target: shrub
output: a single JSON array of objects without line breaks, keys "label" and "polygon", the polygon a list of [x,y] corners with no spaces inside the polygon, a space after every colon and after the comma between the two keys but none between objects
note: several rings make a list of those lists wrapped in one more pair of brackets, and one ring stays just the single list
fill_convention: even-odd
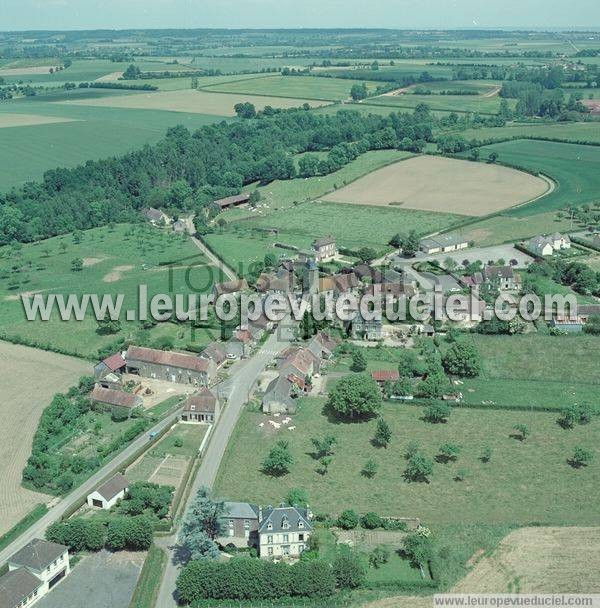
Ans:
[{"label": "shrub", "polygon": [[358,554],[350,551],[345,551],[338,554],[335,558],[332,564],[332,568],[337,587],[341,589],[354,589],[360,587],[364,582],[366,574],[366,570]]},{"label": "shrub", "polygon": [[355,511],[348,509],[342,512],[338,518],[337,525],[341,528],[347,530],[354,529],[358,526],[359,522],[359,518]]},{"label": "shrub", "polygon": [[368,512],[361,517],[361,524],[363,528],[368,529],[375,529],[379,528],[383,526],[383,520],[377,513],[373,512]]}]

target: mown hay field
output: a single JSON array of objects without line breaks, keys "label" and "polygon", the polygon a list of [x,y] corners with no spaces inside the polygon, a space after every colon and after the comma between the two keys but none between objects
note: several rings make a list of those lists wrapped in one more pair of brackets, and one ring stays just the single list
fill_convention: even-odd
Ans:
[{"label": "mown hay field", "polygon": [[311,107],[323,105],[322,101],[305,98],[286,98],[240,94],[219,93],[191,90],[175,90],[144,93],[124,96],[115,96],[93,99],[81,99],[59,102],[67,104],[120,108],[160,110],[174,112],[183,112],[225,116],[235,116],[234,105],[243,102],[252,102],[258,110],[268,105],[278,108],[285,108],[298,107],[308,102]]},{"label": "mown hay field", "polygon": [[65,390],[76,383],[81,375],[90,375],[91,367],[89,362],[78,359],[0,341],[0,393],[2,397],[0,404],[0,415],[2,422],[0,426],[0,536],[11,528],[39,503],[50,502],[50,497],[21,487],[21,473],[31,452],[32,440],[42,413],[54,394]]},{"label": "mown hay field", "polygon": [[474,216],[488,215],[541,196],[549,189],[548,183],[542,179],[523,172],[493,164],[476,163],[434,156],[421,156],[388,166],[373,172],[347,186],[325,196],[323,200],[367,205],[391,206],[409,209]]}]

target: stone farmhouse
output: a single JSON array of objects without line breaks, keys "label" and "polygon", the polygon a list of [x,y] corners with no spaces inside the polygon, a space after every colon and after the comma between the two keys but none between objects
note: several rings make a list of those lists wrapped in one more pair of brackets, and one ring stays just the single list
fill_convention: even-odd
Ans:
[{"label": "stone farmhouse", "polygon": [[258,506],[243,502],[225,502],[225,507],[226,513],[221,520],[221,524],[223,529],[223,536],[217,538],[217,542],[223,546],[232,545],[239,548],[249,547],[254,547],[258,548],[259,544],[258,538],[259,510]]},{"label": "stone farmhouse", "polygon": [[339,252],[335,241],[331,235],[316,239],[312,242],[312,252],[317,263],[326,262],[333,260],[337,256]]},{"label": "stone farmhouse", "polygon": [[50,542],[40,539],[34,539],[8,560],[8,572],[0,578],[0,607],[5,608],[19,608],[31,606],[52,589],[68,575],[70,571],[68,547],[57,543]]},{"label": "stone farmhouse", "polygon": [[163,380],[176,383],[198,386],[208,386],[216,376],[216,365],[214,361],[193,355],[159,350],[135,346],[130,346],[125,354],[126,371],[131,374],[136,374],[143,377]]},{"label": "stone farmhouse", "polygon": [[111,409],[112,413],[120,417],[129,417],[134,409],[143,406],[143,400],[139,395],[109,388],[105,388],[97,384],[89,395],[90,400],[103,405]]},{"label": "stone farmhouse", "polygon": [[93,492],[88,495],[86,501],[90,507],[108,510],[114,506],[119,500],[123,499],[129,487],[129,481],[121,474],[117,474],[99,487]]},{"label": "stone farmhouse", "polygon": [[185,401],[180,417],[181,422],[188,423],[199,423],[212,424],[216,422],[218,418],[220,410],[220,405],[217,398],[208,388],[204,387],[192,395],[188,395]]}]

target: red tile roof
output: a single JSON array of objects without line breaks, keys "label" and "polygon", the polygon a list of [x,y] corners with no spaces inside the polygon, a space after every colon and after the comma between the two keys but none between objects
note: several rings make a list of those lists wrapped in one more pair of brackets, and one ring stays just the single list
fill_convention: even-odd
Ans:
[{"label": "red tile roof", "polygon": [[181,353],[164,351],[142,347],[134,346],[130,346],[127,351],[125,358],[128,363],[132,360],[137,361],[189,370],[199,372],[206,372],[209,368],[209,361],[203,358]]},{"label": "red tile roof", "polygon": [[208,412],[215,412],[216,409],[217,399],[213,393],[207,388],[205,388],[192,395],[188,396],[185,402],[183,410],[185,411]]},{"label": "red tile roof", "polygon": [[374,370],[371,374],[372,379],[378,382],[395,381],[399,380],[399,372],[396,370]]},{"label": "red tile roof", "polygon": [[88,397],[92,400],[112,405],[129,408],[135,407],[139,402],[139,397],[131,393],[101,387],[97,384]]},{"label": "red tile roof", "polygon": [[120,369],[126,365],[125,361],[122,357],[120,353],[117,353],[103,360],[102,363],[112,372],[116,371]]}]

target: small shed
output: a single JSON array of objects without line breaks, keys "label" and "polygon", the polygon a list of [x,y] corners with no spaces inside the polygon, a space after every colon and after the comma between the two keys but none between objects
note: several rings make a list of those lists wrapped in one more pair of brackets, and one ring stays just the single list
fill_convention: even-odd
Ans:
[{"label": "small shed", "polygon": [[87,496],[87,504],[91,507],[105,509],[109,509],[117,503],[117,501],[123,498],[128,490],[129,484],[128,480],[121,474],[117,474]]}]

